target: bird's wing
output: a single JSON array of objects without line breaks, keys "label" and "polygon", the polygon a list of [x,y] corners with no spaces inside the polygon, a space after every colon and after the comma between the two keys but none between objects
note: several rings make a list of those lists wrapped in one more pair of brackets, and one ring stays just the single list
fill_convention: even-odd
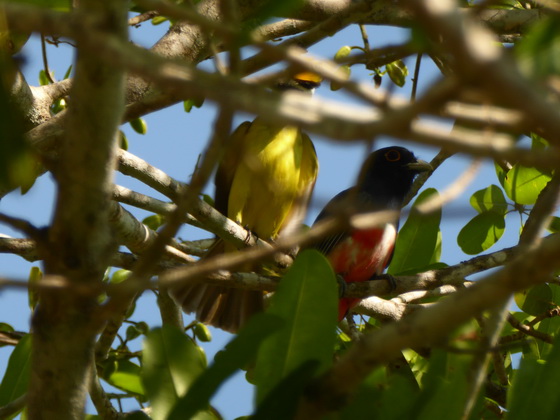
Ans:
[{"label": "bird's wing", "polygon": [[246,147],[245,143],[246,137],[252,123],[247,120],[240,125],[236,129],[232,134],[229,139],[223,158],[218,167],[215,178],[215,208],[223,214],[228,216],[228,203],[231,187],[240,159],[244,156],[244,152]]},{"label": "bird's wing", "polygon": [[294,202],[280,232],[280,236],[288,235],[299,229],[307,211],[309,203],[316,181],[319,169],[319,164],[315,148],[309,136],[304,133],[300,133],[302,139],[301,166],[300,170],[299,193]]},{"label": "bird's wing", "polygon": [[[314,223],[315,224],[320,221],[335,215],[341,211],[343,203],[347,201],[353,189],[348,189],[341,192],[331,199],[317,217]],[[318,250],[323,254],[327,255],[340,243],[348,237],[349,233],[347,230],[333,235],[326,236],[317,243],[313,244],[313,248]]]}]

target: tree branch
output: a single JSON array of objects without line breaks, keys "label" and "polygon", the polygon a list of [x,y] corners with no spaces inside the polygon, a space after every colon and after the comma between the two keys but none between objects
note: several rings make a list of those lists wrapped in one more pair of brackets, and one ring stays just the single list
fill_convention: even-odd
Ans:
[{"label": "tree branch", "polygon": [[[111,255],[116,250],[109,227],[109,205],[115,162],[116,137],[124,106],[124,72],[100,61],[84,49],[85,43],[78,38],[78,52],[76,64],[76,75],[72,88],[73,103],[69,110],[60,156],[54,175],[57,182],[57,199],[52,225],[48,232],[49,246],[42,246],[40,254],[45,256],[45,270],[47,274],[62,275],[70,284],[83,286],[94,291],[100,286]],[[55,419],[59,420],[81,418],[84,412],[89,378],[89,368],[93,360],[93,345],[100,326],[94,315],[97,305],[97,295],[76,293],[74,288],[42,290],[39,295],[40,303],[35,310],[32,322],[34,335],[32,350],[32,365],[27,402],[30,418]],[[97,31],[107,31],[122,43],[126,41],[127,2],[123,0],[108,2],[96,0],[80,0],[78,9],[83,13],[96,16],[102,24]]]}]

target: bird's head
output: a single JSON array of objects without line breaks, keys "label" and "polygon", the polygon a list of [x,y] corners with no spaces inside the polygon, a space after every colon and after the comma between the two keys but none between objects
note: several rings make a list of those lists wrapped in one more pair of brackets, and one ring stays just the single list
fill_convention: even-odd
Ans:
[{"label": "bird's head", "polygon": [[360,189],[370,191],[372,195],[383,196],[389,198],[393,198],[397,201],[402,201],[411,188],[415,176],[421,172],[433,170],[432,166],[427,162],[415,157],[411,151],[402,147],[394,146],[380,149],[372,153],[366,161],[363,166],[360,178]]},{"label": "bird's head", "polygon": [[297,73],[290,78],[286,80],[280,81],[276,86],[278,90],[295,90],[303,92],[312,92],[322,83],[322,78],[318,75],[314,73],[310,72],[301,72]]}]

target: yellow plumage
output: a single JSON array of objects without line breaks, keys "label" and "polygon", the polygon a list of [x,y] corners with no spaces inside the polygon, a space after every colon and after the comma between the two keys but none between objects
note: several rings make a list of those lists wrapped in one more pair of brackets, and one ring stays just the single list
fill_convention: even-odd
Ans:
[{"label": "yellow plumage", "polygon": [[[236,129],[231,137],[215,178],[216,191],[215,200],[216,209],[248,229],[263,240],[274,240],[280,235],[289,233],[299,226],[303,218],[318,172],[318,162],[314,147],[309,137],[293,126],[276,126],[267,124],[259,117],[252,122],[245,122]],[[234,332],[254,313],[263,309],[263,292],[249,291],[198,284],[183,286],[172,290],[172,295],[185,312],[195,312],[199,321]],[[297,80],[304,90],[310,90],[319,83],[317,77],[306,72]],[[224,244],[220,242],[211,250],[211,254],[237,251],[231,244]],[[283,88],[294,87],[283,84]],[[244,267],[250,271],[254,267]]]},{"label": "yellow plumage", "polygon": [[[313,186],[318,172],[318,163],[313,146],[308,136],[302,133],[297,127],[289,126],[277,128],[267,125],[258,118],[252,124],[243,126],[244,136],[233,136],[230,150],[226,156],[235,156],[232,160],[236,169],[227,171],[233,174],[229,191],[226,215],[241,225],[248,227],[258,236],[263,239],[275,239],[282,229],[291,227],[294,223],[301,222],[299,209],[306,206],[310,190]],[[221,187],[217,184],[217,195],[222,194]],[[227,167],[230,162],[224,161],[223,165]]]}]

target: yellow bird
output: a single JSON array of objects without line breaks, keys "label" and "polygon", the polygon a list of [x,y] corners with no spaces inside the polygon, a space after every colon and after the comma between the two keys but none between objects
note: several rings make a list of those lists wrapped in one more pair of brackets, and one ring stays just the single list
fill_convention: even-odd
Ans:
[{"label": "yellow bird", "polygon": [[[274,240],[280,235],[288,234],[298,227],[302,221],[318,174],[318,161],[313,144],[308,136],[295,126],[276,126],[265,123],[260,117],[251,122],[245,121],[232,134],[224,157],[218,168],[215,180],[216,189],[215,200],[216,209],[252,232],[261,239]],[[200,284],[177,287],[172,290],[171,294],[187,313],[195,313],[198,321],[235,333],[249,317],[263,309],[263,292],[251,291]],[[298,73],[289,81],[278,84],[280,90],[294,89],[311,93],[321,82],[321,78],[311,72]],[[236,252],[236,247],[220,242],[208,253],[213,255],[219,252]],[[247,271],[255,267],[246,267]]]}]

